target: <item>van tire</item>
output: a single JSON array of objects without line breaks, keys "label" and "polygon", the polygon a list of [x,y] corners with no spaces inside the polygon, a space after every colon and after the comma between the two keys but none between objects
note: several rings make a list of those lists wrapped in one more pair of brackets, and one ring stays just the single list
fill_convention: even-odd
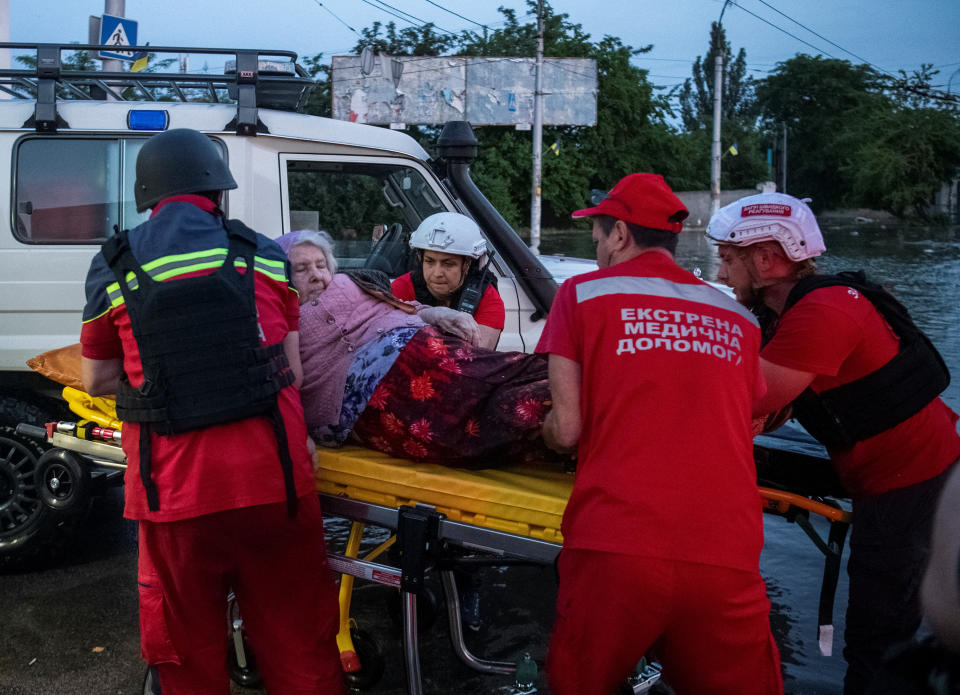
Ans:
[{"label": "van tire", "polygon": [[41,426],[52,418],[36,405],[8,396],[1,396],[0,401],[0,570],[20,570],[41,567],[59,555],[89,510],[89,499],[67,511],[52,509],[42,502],[36,478],[37,465],[45,450],[50,449],[37,440],[17,433],[14,427],[22,422]]}]

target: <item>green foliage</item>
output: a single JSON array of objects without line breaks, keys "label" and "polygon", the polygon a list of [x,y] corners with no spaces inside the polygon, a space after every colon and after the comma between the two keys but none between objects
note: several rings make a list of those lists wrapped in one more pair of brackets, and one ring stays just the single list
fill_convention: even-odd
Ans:
[{"label": "green foliage", "polygon": [[[754,81],[747,74],[746,53],[741,47],[735,59],[731,60],[732,50],[722,27],[715,22],[711,26],[710,42],[705,57],[696,57],[692,69],[692,78],[688,78],[679,92],[681,118],[686,132],[682,136],[689,145],[695,145],[688,154],[693,158],[684,190],[709,188],[713,125],[714,75],[715,58],[721,48],[724,56],[724,73],[721,96],[721,189],[752,188],[759,182],[768,178],[766,155],[768,138],[756,129],[756,102],[754,96]],[[736,156],[729,154],[727,149],[735,143],[739,152]]]},{"label": "green foliage", "polygon": [[310,95],[304,109],[304,113],[319,116],[332,117],[332,95],[331,68],[328,63],[323,62],[323,53],[303,58],[304,67],[317,84]]},{"label": "green foliage", "polygon": [[[556,13],[547,2],[544,7],[545,54],[552,57],[586,57],[598,60],[598,124],[594,127],[544,127],[543,132],[543,223],[569,226],[571,212],[585,205],[591,188],[611,188],[621,176],[640,170],[659,171],[669,179],[692,180],[684,163],[690,158],[677,156],[677,150],[684,148],[664,119],[669,112],[667,97],[648,80],[647,71],[630,64],[631,57],[650,51],[652,46],[635,49],[610,36],[596,42],[564,13]],[[494,31],[464,32],[458,36],[438,33],[432,25],[399,29],[391,22],[385,25],[378,22],[362,32],[364,38],[356,46],[357,53],[365,46],[392,55],[420,55],[535,56],[536,47],[536,2],[529,0],[526,22],[511,9],[499,8],[505,22]],[[475,180],[498,210],[514,227],[528,226],[531,191],[532,146],[531,134],[505,127],[482,127],[475,130],[480,146],[480,157],[471,170]],[[329,114],[330,92],[330,72],[321,64],[322,54],[305,60],[318,85],[307,109],[309,113]],[[414,127],[406,131],[430,151],[440,129],[436,127]],[[559,143],[559,156],[547,149],[554,143]]]},{"label": "green foliage", "polygon": [[[956,101],[945,101],[932,86],[933,70],[928,64],[913,74],[890,78],[868,66],[801,54],[778,64],[768,77],[759,81],[748,77],[745,51],[734,53],[721,27],[712,25],[708,52],[693,63],[692,76],[679,91],[679,115],[668,104],[672,93],[651,83],[648,72],[630,61],[653,47],[634,48],[613,35],[594,39],[578,24],[544,3],[545,56],[595,58],[598,70],[597,125],[590,127],[544,127],[543,132],[543,225],[570,226],[570,212],[587,204],[589,189],[609,189],[623,175],[639,171],[661,172],[676,191],[709,189],[714,57],[721,47],[727,59],[723,97],[721,188],[750,188],[768,177],[766,154],[787,124],[790,193],[813,197],[816,209],[850,206],[878,206],[898,214],[922,214],[939,183],[950,180],[960,167],[960,138]],[[534,56],[536,48],[536,1],[528,0],[526,16],[502,7],[500,28],[452,35],[440,32],[432,25],[402,28],[377,22],[364,31],[356,50],[366,46],[390,55]],[[526,228],[529,218],[532,157],[531,134],[505,127],[476,128],[481,153],[471,172],[481,189],[512,225]],[[319,54],[304,61],[318,85],[307,106],[308,113],[330,115],[331,105],[330,70]],[[439,133],[439,126],[420,126],[406,131],[430,151]],[[737,157],[726,152],[733,142],[739,147]],[[682,131],[671,124],[678,115]],[[559,156],[548,149],[558,142]]]},{"label": "green foliage", "polygon": [[[95,71],[100,69],[100,61],[91,57],[88,51],[84,50],[80,50],[67,53],[61,53],[61,69],[70,71],[74,70],[81,71]],[[27,68],[32,69],[36,69],[36,55],[19,55],[14,59],[19,63]]]},{"label": "green foliage", "polygon": [[960,169],[960,120],[950,111],[928,108],[903,108],[895,111],[875,114],[868,122],[870,136],[856,149],[846,173],[851,176],[854,196],[860,203],[889,211],[899,217],[909,213],[927,219],[926,207],[932,196],[942,183],[955,177]]},{"label": "green foliage", "polygon": [[372,26],[361,31],[363,37],[354,48],[358,54],[363,48],[368,46],[376,52],[390,55],[431,56],[447,54],[455,45],[456,38],[454,35],[437,33],[435,26],[430,22],[421,26],[406,27],[397,31],[396,24],[392,21],[385,25],[375,21]]},{"label": "green foliage", "polygon": [[793,194],[813,197],[817,209],[846,206],[882,208],[899,216],[911,214],[925,217],[928,203],[939,186],[955,177],[960,169],[960,123],[954,104],[939,97],[930,82],[936,73],[928,64],[910,76],[902,72],[899,78],[884,77],[867,65],[854,66],[847,61],[800,55],[779,64],[773,74],[758,85],[757,94],[768,127],[773,130],[786,121],[788,128],[789,189]]},{"label": "green foliage", "polygon": [[788,130],[788,190],[795,195],[812,197],[815,210],[856,204],[850,172],[854,150],[864,133],[862,126],[878,112],[891,109],[890,101],[882,94],[882,79],[873,69],[865,65],[855,66],[844,60],[799,55],[778,64],[771,75],[757,85],[756,94],[767,126],[775,138],[781,123],[786,123]]},{"label": "green foliage", "polygon": [[709,48],[705,56],[696,58],[692,68],[692,78],[686,79],[680,93],[681,115],[685,130],[691,131],[701,128],[712,128],[715,73],[715,61],[719,46],[723,48],[724,66],[723,88],[721,94],[721,105],[722,121],[748,122],[754,119],[755,113],[753,93],[754,82],[747,74],[746,53],[742,47],[731,62],[732,50],[722,27],[715,21],[711,26],[711,34]]}]

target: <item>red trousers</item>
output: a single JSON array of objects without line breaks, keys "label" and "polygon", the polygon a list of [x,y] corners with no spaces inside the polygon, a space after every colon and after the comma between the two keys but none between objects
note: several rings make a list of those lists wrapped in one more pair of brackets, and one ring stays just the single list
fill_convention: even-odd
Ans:
[{"label": "red trousers", "polygon": [[268,691],[282,695],[338,695],[343,692],[343,677],[335,637],[338,627],[337,591],[327,566],[321,511],[316,495],[300,497],[297,518],[288,519],[285,502],[238,509],[175,522],[139,522],[139,566],[141,643],[143,659],[156,666],[163,695],[229,695],[230,689],[227,667],[227,592],[235,592],[247,635]]},{"label": "red trousers", "polygon": [[619,687],[651,648],[664,668],[664,677],[678,695],[783,695],[779,656],[769,625],[770,604],[760,572],[750,572],[707,565],[586,550],[564,549],[559,557],[559,590],[554,628],[547,663],[549,686],[554,695],[612,695]]}]

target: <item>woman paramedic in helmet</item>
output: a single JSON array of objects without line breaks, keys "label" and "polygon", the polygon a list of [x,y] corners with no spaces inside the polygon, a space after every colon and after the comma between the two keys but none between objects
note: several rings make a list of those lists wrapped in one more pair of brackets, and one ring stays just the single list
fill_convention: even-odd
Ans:
[{"label": "woman paramedic in helmet", "polygon": [[472,315],[480,328],[480,348],[495,349],[505,322],[504,302],[496,288],[496,277],[488,268],[489,257],[487,244],[477,224],[470,218],[459,213],[445,212],[431,215],[422,221],[411,237],[410,246],[417,250],[417,265],[413,271],[397,278],[392,284],[392,291],[397,298],[429,305],[450,307]]}]

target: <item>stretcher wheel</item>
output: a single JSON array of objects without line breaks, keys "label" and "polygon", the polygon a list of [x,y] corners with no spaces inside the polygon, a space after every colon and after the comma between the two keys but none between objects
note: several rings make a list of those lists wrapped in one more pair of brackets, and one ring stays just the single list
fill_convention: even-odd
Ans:
[{"label": "stretcher wheel", "polygon": [[157,673],[156,667],[151,665],[146,668],[143,686],[143,695],[162,695],[159,679]]},{"label": "stretcher wheel", "polygon": [[[438,592],[431,584],[425,583],[417,597],[417,622],[418,632],[426,632],[432,627],[441,611],[441,606]],[[402,628],[403,621],[402,612],[401,591],[390,591],[387,597],[388,609],[394,623],[398,628]]]},{"label": "stretcher wheel", "polygon": [[262,678],[257,666],[255,657],[247,639],[238,603],[234,594],[230,592],[227,598],[228,643],[227,648],[227,664],[230,677],[233,682],[242,687],[252,689],[256,689],[262,687]]},{"label": "stretcher wheel", "polygon": [[72,452],[58,448],[47,450],[38,460],[35,475],[36,484],[41,501],[50,508],[66,511],[81,505],[88,498],[90,478],[89,472]]},{"label": "stretcher wheel", "polygon": [[362,690],[370,688],[379,682],[383,675],[385,667],[385,663],[378,644],[368,633],[357,629],[351,629],[351,639],[361,665],[360,671],[344,673],[345,678],[350,688]]},{"label": "stretcher wheel", "polygon": [[243,688],[256,689],[262,687],[262,678],[257,666],[253,653],[245,636],[242,636],[242,644],[245,665],[241,665],[235,642],[232,637],[228,643],[228,670],[232,681]]}]

